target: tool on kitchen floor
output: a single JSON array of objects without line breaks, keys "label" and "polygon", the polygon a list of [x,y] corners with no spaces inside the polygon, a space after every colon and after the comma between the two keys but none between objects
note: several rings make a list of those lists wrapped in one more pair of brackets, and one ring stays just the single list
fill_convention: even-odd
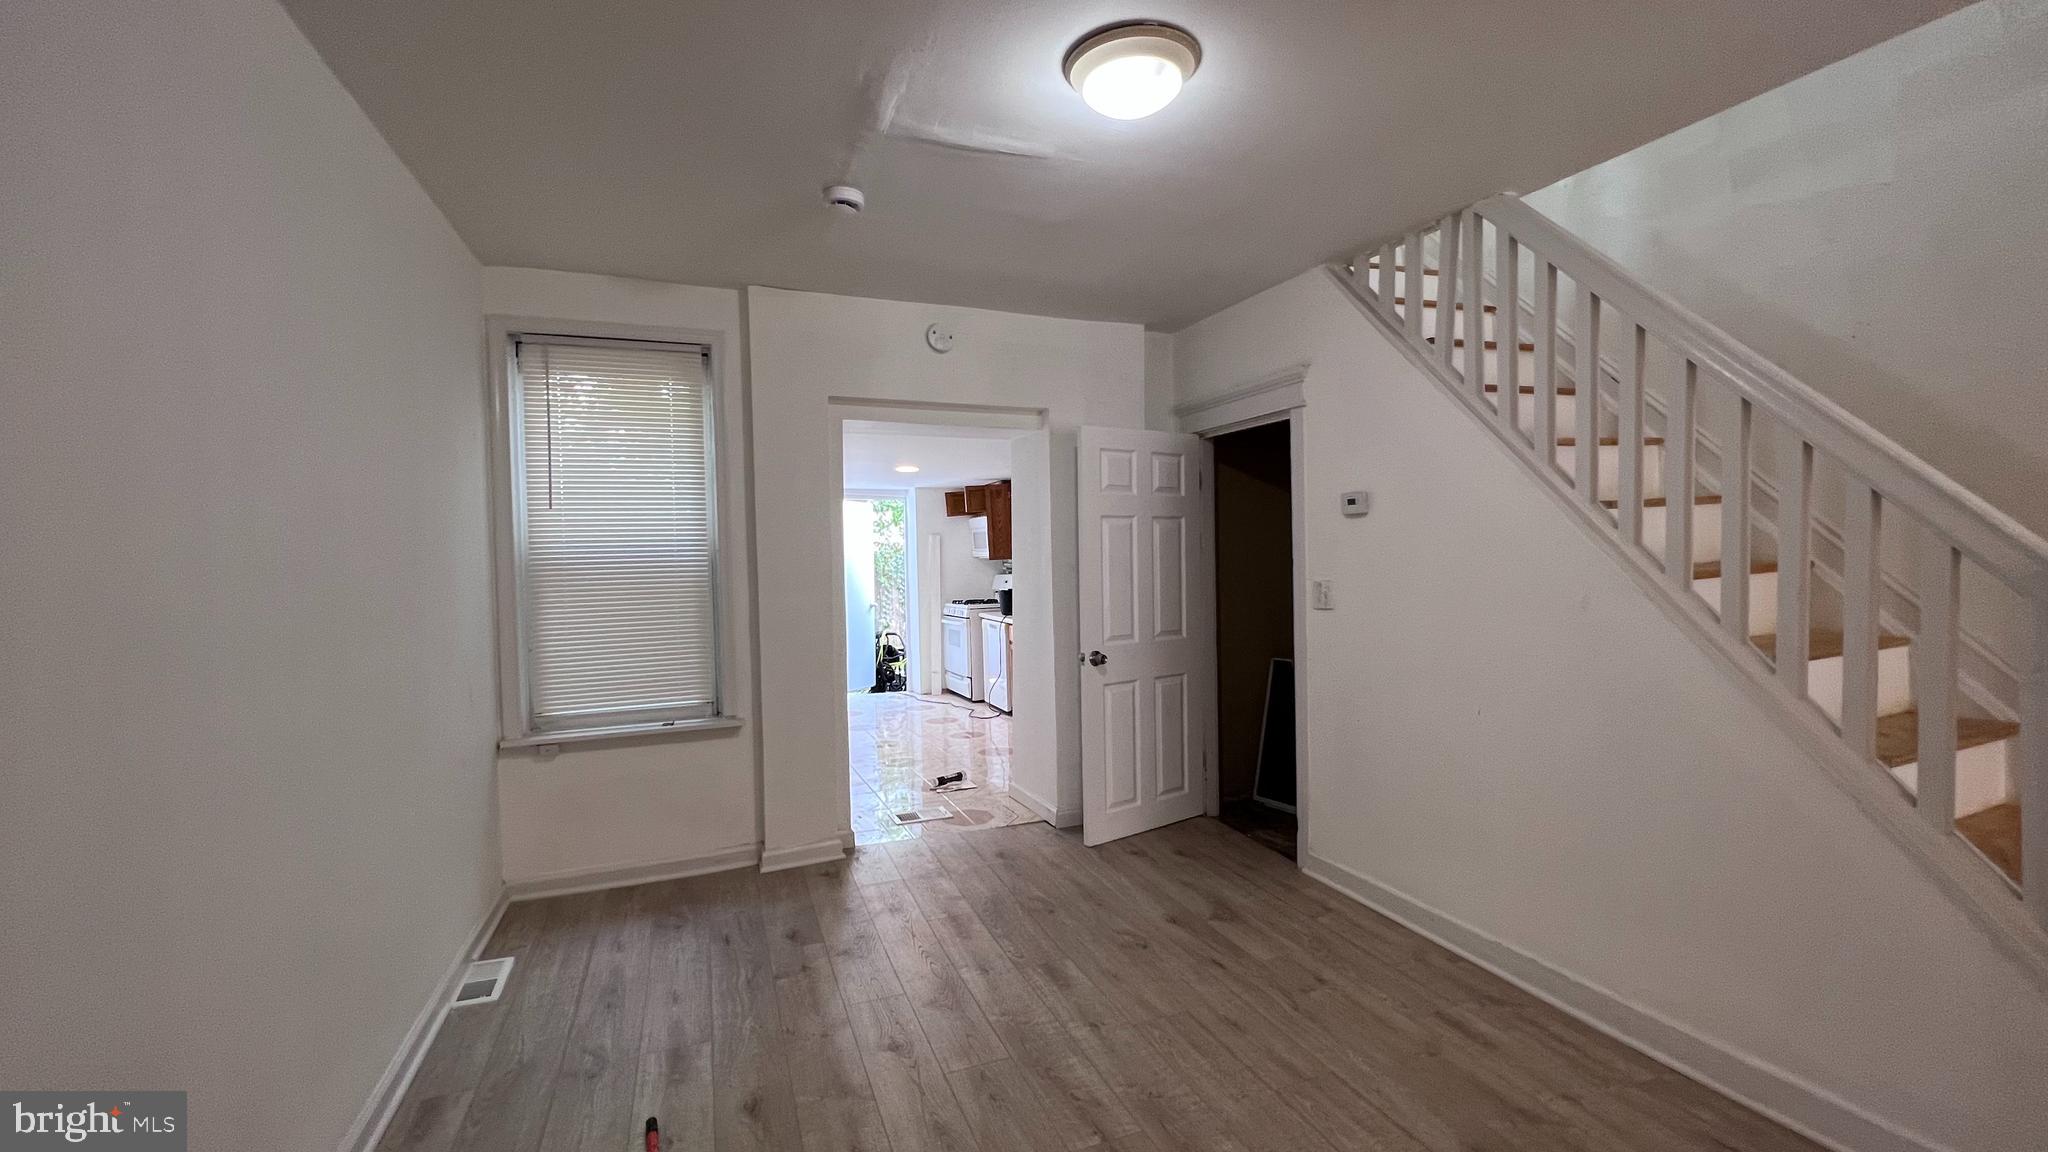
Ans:
[{"label": "tool on kitchen floor", "polygon": [[645,1152],[660,1152],[661,1145],[657,1117],[651,1116],[646,1119],[644,1143]]},{"label": "tool on kitchen floor", "polygon": [[966,779],[964,771],[936,776],[933,780],[930,791],[937,793],[971,790],[978,786]]}]

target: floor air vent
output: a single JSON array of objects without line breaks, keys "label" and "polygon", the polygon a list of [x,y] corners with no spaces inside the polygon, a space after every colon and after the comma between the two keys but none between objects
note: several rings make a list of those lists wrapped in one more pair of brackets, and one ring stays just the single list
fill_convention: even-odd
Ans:
[{"label": "floor air vent", "polygon": [[496,959],[477,961],[470,965],[458,987],[451,1006],[455,1007],[497,1001],[507,982],[513,963],[513,957]]}]

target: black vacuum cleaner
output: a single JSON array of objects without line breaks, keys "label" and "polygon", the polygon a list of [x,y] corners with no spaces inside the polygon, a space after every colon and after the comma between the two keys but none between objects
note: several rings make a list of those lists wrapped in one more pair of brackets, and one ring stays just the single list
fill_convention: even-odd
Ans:
[{"label": "black vacuum cleaner", "polygon": [[880,633],[876,639],[875,664],[875,681],[869,692],[875,694],[904,691],[907,686],[907,658],[903,637],[898,633],[891,630]]}]

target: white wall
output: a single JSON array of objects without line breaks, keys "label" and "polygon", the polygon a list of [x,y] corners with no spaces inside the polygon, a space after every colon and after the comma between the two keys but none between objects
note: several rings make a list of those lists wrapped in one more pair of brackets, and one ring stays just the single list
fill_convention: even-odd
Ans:
[{"label": "white wall", "polygon": [[[835,652],[817,638],[835,635],[834,610],[838,580],[831,522],[841,481],[833,472],[840,426],[833,400],[909,402],[1019,411],[1041,410],[1056,430],[1086,423],[1138,426],[1144,421],[1144,339],[1137,327],[751,287],[746,293],[753,411],[760,617],[760,700],[766,851],[791,853],[829,850],[849,830],[845,783],[846,737]],[[1019,630],[1019,662],[1039,644],[1051,658],[1053,620]],[[929,351],[921,334],[934,320],[953,326],[957,343],[945,356]],[[1028,640],[1024,632],[1038,629],[1046,635]],[[1020,481],[1025,465],[1012,463]]]},{"label": "white wall", "polygon": [[[483,313],[559,320],[656,326],[712,333],[718,337],[720,488],[720,576],[727,710],[748,720],[738,731],[565,746],[552,760],[535,751],[506,752],[497,758],[504,873],[507,882],[561,881],[596,872],[748,853],[758,842],[752,555],[748,491],[750,457],[744,384],[747,356],[738,292],[573,273],[493,267],[483,269]],[[829,595],[840,595],[835,558]],[[834,670],[829,682],[835,688],[845,675]],[[836,558],[836,540],[825,549]]]},{"label": "white wall", "polygon": [[1971,6],[1532,194],[1528,201],[1647,282],[1676,298],[2039,532],[2048,531],[2048,390],[2039,385],[2048,350],[2048,147],[2048,0],[2001,0]]},{"label": "white wall", "polygon": [[0,842],[0,1083],[23,1087],[188,1089],[195,1148],[335,1148],[499,890],[491,775],[495,735],[477,263],[276,4],[269,0],[11,1],[0,8],[0,540],[0,721],[7,733]]},{"label": "white wall", "polygon": [[[1010,668],[1013,724],[1011,789],[1059,827],[1078,825],[1081,811],[1081,749],[1078,615],[1077,551],[1077,436],[1070,428],[1029,433],[1012,441],[1014,596],[1014,665]],[[1050,676],[1033,674],[1037,669],[1050,669]]]},{"label": "white wall", "polygon": [[[1387,886],[1595,986],[1931,1141],[1959,1149],[2015,1151],[2048,1147],[2048,999],[1806,758],[1773,719],[1696,648],[1473,419],[1405,359],[1316,270],[1178,333],[1174,353],[1183,398],[1206,398],[1303,360],[1313,362],[1306,380],[1306,577],[1335,581],[1335,611],[1310,613],[1306,658],[1308,857]],[[1344,520],[1335,497],[1354,487],[1373,492],[1370,518]]]},{"label": "white wall", "polygon": [[1173,359],[1173,337],[1167,333],[1148,331],[1145,335],[1145,428],[1168,431],[1175,427],[1174,407],[1178,400]]},{"label": "white wall", "polygon": [[912,539],[910,551],[913,574],[911,658],[908,672],[911,689],[930,694],[943,690],[943,640],[941,608],[944,601],[942,559],[945,515],[944,488],[914,488],[909,520]]}]

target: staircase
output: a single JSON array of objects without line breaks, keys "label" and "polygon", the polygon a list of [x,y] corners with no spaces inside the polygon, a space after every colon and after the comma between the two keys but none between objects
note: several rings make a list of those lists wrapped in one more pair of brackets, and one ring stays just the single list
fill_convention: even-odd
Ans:
[{"label": "staircase", "polygon": [[2025,860],[2048,861],[2048,544],[1736,341],[1640,283],[1518,199],[1497,196],[1329,269],[1362,311],[1504,442],[1696,639],[1765,699],[1861,805],[2041,975],[2048,976],[2048,863],[2029,886]]}]

